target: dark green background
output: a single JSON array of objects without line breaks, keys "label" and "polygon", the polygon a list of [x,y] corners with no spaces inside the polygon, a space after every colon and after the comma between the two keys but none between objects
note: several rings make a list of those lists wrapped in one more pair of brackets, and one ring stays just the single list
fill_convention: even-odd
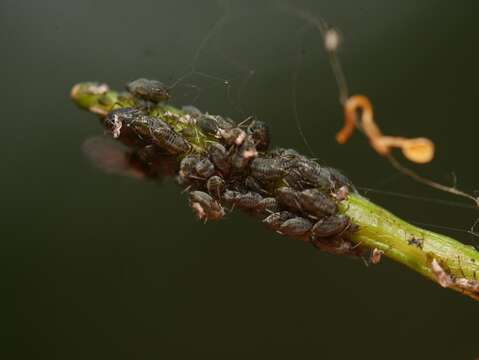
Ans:
[{"label": "dark green background", "polygon": [[[236,213],[206,225],[195,219],[179,189],[170,180],[161,186],[103,174],[89,164],[79,149],[85,138],[103,133],[94,116],[77,109],[68,98],[73,83],[95,79],[121,88],[126,81],[143,76],[172,82],[188,68],[200,43],[222,12],[216,1],[138,1],[125,4],[114,1],[0,1],[0,134],[2,147],[1,174],[1,301],[1,350],[10,352],[9,359],[185,359],[207,354],[208,358],[381,359],[429,358],[440,359],[472,359],[479,355],[478,331],[479,303],[448,291],[389,261],[368,269],[359,261],[316,253],[311,247],[267,231],[259,222]],[[340,53],[352,91],[368,94],[375,104],[376,117],[386,133],[410,136],[425,135],[437,142],[437,158],[419,171],[446,183],[454,170],[463,189],[478,189],[477,157],[479,56],[477,19],[479,7],[472,1],[303,1],[294,3],[314,15],[320,14],[341,29],[345,41]],[[185,82],[201,87],[201,95],[194,104],[205,111],[230,115],[239,120],[252,113],[270,124],[274,143],[307,152],[292,119],[291,78],[299,48],[303,47],[304,58],[298,78],[299,116],[314,152],[322,161],[345,170],[357,185],[440,199],[461,201],[403,178],[371,150],[359,133],[345,146],[336,145],[334,135],[342,122],[336,87],[317,33],[311,30],[302,37],[300,20],[271,10],[270,4],[253,1],[232,2],[232,17],[203,50],[196,64],[199,71],[232,81],[229,100],[222,82],[195,76]],[[479,214],[474,210],[372,194],[368,196],[408,220],[467,229]],[[175,105],[190,104],[197,94],[192,88],[178,85],[173,91]],[[475,241],[464,232],[444,231],[464,242]],[[246,68],[256,71],[245,87]],[[240,102],[235,97],[241,88]]]}]

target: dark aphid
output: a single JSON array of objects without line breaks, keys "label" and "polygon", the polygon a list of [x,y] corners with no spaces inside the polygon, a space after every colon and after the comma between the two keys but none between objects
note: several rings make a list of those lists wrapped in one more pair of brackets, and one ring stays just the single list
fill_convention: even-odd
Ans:
[{"label": "dark aphid", "polygon": [[178,172],[178,166],[177,159],[172,156],[164,154],[160,151],[156,145],[152,144],[143,147],[135,151],[133,154],[141,163],[145,169],[148,177],[163,177],[167,176],[171,177]]},{"label": "dark aphid", "polygon": [[348,217],[341,215],[333,215],[320,219],[313,227],[311,233],[311,238],[313,239],[329,237],[333,236],[338,235],[344,232],[346,228],[350,225],[350,221]]},{"label": "dark aphid", "polygon": [[231,145],[235,145],[237,146],[241,145],[246,138],[246,132],[243,130],[237,127],[229,129],[219,129],[219,133],[221,137],[222,137],[226,144]]},{"label": "dark aphid", "polygon": [[303,155],[299,154],[296,150],[287,148],[276,148],[269,152],[269,155],[273,157],[278,157],[292,159],[307,159]]},{"label": "dark aphid", "polygon": [[258,193],[266,193],[267,191],[261,187],[261,186],[255,178],[251,176],[247,176],[244,181],[244,185],[250,190],[254,191]]},{"label": "dark aphid", "polygon": [[209,194],[218,199],[220,199],[222,194],[223,194],[225,187],[225,181],[219,176],[211,176],[207,181],[206,186],[209,193]]},{"label": "dark aphid", "polygon": [[172,154],[178,154],[187,153],[191,149],[191,145],[179,134],[170,126],[163,122],[163,124],[152,129],[153,137],[156,144],[165,150]]},{"label": "dark aphid", "polygon": [[346,186],[349,191],[352,192],[356,192],[356,190],[354,186],[350,180],[338,170],[330,167],[329,167],[322,168],[326,170],[330,173],[330,178],[331,184],[333,189],[338,190],[342,187]]},{"label": "dark aphid", "polygon": [[141,119],[144,115],[141,111],[135,108],[122,108],[113,110],[107,114],[103,121],[105,127],[112,132],[113,137],[118,138],[123,142],[125,142],[128,146],[130,143],[134,143],[139,140],[136,134],[130,127],[133,122]]},{"label": "dark aphid", "polygon": [[421,249],[423,248],[424,240],[420,238],[413,237],[407,240],[409,245],[415,246]]},{"label": "dark aphid", "polygon": [[263,199],[263,198],[260,194],[253,192],[246,192],[248,193],[241,194],[236,198],[235,205],[239,208],[245,210],[256,210]]},{"label": "dark aphid", "polygon": [[289,161],[279,158],[273,158],[257,157],[251,161],[250,167],[251,171],[251,175],[258,180],[263,182],[267,182],[276,181],[282,178],[288,174]]},{"label": "dark aphid", "polygon": [[231,159],[231,163],[233,167],[237,170],[243,169],[247,166],[250,161],[258,155],[253,139],[249,136],[247,136],[242,143],[236,150],[232,155]]},{"label": "dark aphid", "polygon": [[126,85],[127,91],[137,98],[155,103],[169,100],[170,96],[167,87],[162,83],[156,80],[152,80],[141,78],[131,82]]},{"label": "dark aphid", "polygon": [[197,180],[201,180],[196,174],[195,166],[200,160],[199,156],[195,155],[187,155],[181,160],[177,178],[177,182],[182,186],[188,186],[193,184],[197,182]]},{"label": "dark aphid", "polygon": [[217,169],[225,176],[229,174],[231,166],[228,157],[226,150],[222,144],[214,142],[209,145],[208,150],[209,155],[212,162]]},{"label": "dark aphid", "polygon": [[206,134],[219,138],[221,137],[223,132],[229,131],[234,127],[234,123],[228,119],[225,119],[219,115],[201,114],[198,119],[197,123],[201,131]]},{"label": "dark aphid", "polygon": [[276,197],[279,203],[289,209],[293,211],[300,212],[303,210],[300,203],[299,199],[300,193],[297,191],[289,187],[281,187],[276,190]]},{"label": "dark aphid", "polygon": [[320,250],[327,252],[334,255],[341,255],[359,257],[363,254],[363,250],[359,245],[355,244],[350,241],[343,239],[339,237],[333,237],[331,238],[323,239],[318,239],[312,242],[314,246]]},{"label": "dark aphid", "polygon": [[288,176],[285,177],[285,181],[291,186],[297,189],[301,189],[309,187],[316,187],[322,189],[328,189],[331,187],[330,178],[330,173],[326,168],[322,168],[319,164],[311,160],[304,158],[291,161],[290,169],[288,172]]},{"label": "dark aphid", "polygon": [[213,175],[215,171],[215,168],[212,162],[207,158],[202,158],[197,162],[195,166],[195,170],[199,177],[201,177],[205,179],[207,179]]},{"label": "dark aphid", "polygon": [[257,120],[253,120],[247,128],[247,134],[251,136],[256,144],[256,148],[260,151],[265,151],[268,149],[270,141],[269,136],[269,131],[266,123]]},{"label": "dark aphid", "polygon": [[308,219],[300,217],[294,217],[283,222],[279,228],[278,232],[287,236],[298,237],[304,236],[309,232],[313,225]]},{"label": "dark aphid", "polygon": [[296,216],[294,214],[288,211],[280,211],[282,212],[277,212],[270,215],[263,220],[264,223],[269,227],[274,230],[279,230],[280,226],[286,221],[289,219],[293,218]]},{"label": "dark aphid", "polygon": [[317,189],[308,189],[301,192],[298,197],[301,208],[317,218],[321,218],[325,216],[335,214],[337,209],[335,201]]},{"label": "dark aphid", "polygon": [[202,220],[215,220],[223,217],[225,213],[221,205],[208,194],[204,192],[200,191],[193,191],[189,193],[190,203],[191,206],[198,218]]},{"label": "dark aphid", "polygon": [[271,214],[279,211],[279,204],[277,200],[273,197],[267,197],[260,201],[258,205],[258,210],[267,213]]},{"label": "dark aphid", "polygon": [[260,194],[253,192],[242,193],[237,191],[227,190],[223,196],[225,202],[246,211],[254,211],[258,210],[259,205],[263,198]]},{"label": "dark aphid", "polygon": [[226,190],[223,195],[223,198],[226,203],[230,205],[234,205],[237,199],[241,194],[240,192],[232,190]]}]

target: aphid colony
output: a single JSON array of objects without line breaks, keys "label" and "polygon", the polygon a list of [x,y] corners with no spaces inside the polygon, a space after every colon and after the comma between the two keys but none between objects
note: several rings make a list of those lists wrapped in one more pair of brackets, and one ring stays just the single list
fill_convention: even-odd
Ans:
[{"label": "aphid colony", "polygon": [[103,123],[113,136],[132,149],[134,158],[146,176],[153,177],[161,175],[161,164],[167,155],[176,159],[173,172],[179,184],[186,189],[191,207],[198,218],[205,221],[219,219],[225,216],[229,210],[236,208],[259,218],[270,228],[283,235],[304,240],[323,250],[337,254],[361,255],[362,249],[347,239],[357,228],[348,218],[338,213],[338,204],[348,193],[356,191],[350,181],[335,169],[321,166],[316,162],[290,149],[280,148],[269,150],[270,140],[266,124],[251,117],[238,124],[230,119],[204,113],[192,107],[185,107],[182,112],[169,112],[167,106],[157,104],[170,98],[167,89],[158,81],[140,79],[127,84],[131,106],[114,109],[104,117]]}]

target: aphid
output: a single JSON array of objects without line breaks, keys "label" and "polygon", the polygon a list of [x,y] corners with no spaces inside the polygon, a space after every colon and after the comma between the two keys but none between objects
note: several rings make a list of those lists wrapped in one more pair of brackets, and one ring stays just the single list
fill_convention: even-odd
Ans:
[{"label": "aphid", "polygon": [[273,158],[257,157],[251,161],[250,166],[251,171],[251,175],[258,180],[264,182],[272,182],[280,179],[287,175],[288,171],[289,163],[288,161],[280,158]]},{"label": "aphid", "polygon": [[269,131],[266,123],[257,120],[253,120],[247,128],[247,134],[252,137],[257,149],[260,151],[265,151],[268,149],[270,141],[269,136]]},{"label": "aphid", "polygon": [[229,204],[234,205],[234,204],[236,200],[241,194],[240,192],[231,190],[226,190],[223,195],[223,198],[225,202]]},{"label": "aphid", "polygon": [[361,256],[363,251],[358,245],[351,242],[347,240],[337,237],[333,237],[331,238],[324,239],[319,239],[312,242],[313,245],[320,250],[327,252],[334,255],[357,256]]},{"label": "aphid", "polygon": [[289,187],[281,187],[276,190],[276,197],[279,203],[284,206],[293,211],[299,212],[303,211],[299,199],[299,192]]},{"label": "aphid", "polygon": [[279,205],[277,200],[273,197],[267,197],[262,200],[261,200],[258,205],[258,210],[260,210],[267,213],[274,213],[278,211],[279,211]]},{"label": "aphid", "polygon": [[408,244],[414,246],[418,247],[418,248],[422,249],[423,247],[424,240],[420,238],[413,237],[410,239],[408,239]]},{"label": "aphid", "polygon": [[155,103],[169,100],[170,96],[167,88],[164,84],[159,81],[141,78],[131,82],[126,85],[127,91],[137,98]]},{"label": "aphid", "polygon": [[374,248],[371,254],[369,259],[372,264],[377,264],[379,263],[381,259],[383,254],[384,254],[384,251],[380,250],[376,248]]},{"label": "aphid", "polygon": [[225,201],[232,204],[237,207],[243,210],[250,211],[254,211],[258,209],[259,205],[263,198],[260,194],[253,192],[242,193],[235,191],[226,191],[224,195]]},{"label": "aphid", "polygon": [[221,137],[223,132],[229,131],[234,127],[234,123],[228,119],[225,119],[219,115],[201,114],[197,121],[198,126],[203,133],[219,138]]},{"label": "aphid", "polygon": [[267,226],[274,230],[279,230],[280,226],[286,221],[289,219],[293,218],[296,216],[294,214],[288,211],[280,211],[282,212],[277,212],[270,215],[266,217],[263,221]]},{"label": "aphid", "polygon": [[322,218],[323,216],[335,214],[337,209],[335,201],[317,189],[308,189],[303,191],[298,194],[298,200],[301,208],[314,216],[318,218]]},{"label": "aphid", "polygon": [[193,191],[189,193],[190,203],[191,206],[194,211],[199,219],[204,220],[215,220],[220,218],[224,216],[225,214],[224,210],[221,205],[208,194],[204,192],[200,191]]},{"label": "aphid", "polygon": [[245,168],[251,160],[253,158],[257,156],[258,154],[254,144],[253,139],[248,135],[239,147],[233,154],[231,158],[231,162],[233,166],[236,170],[240,170]]},{"label": "aphid", "polygon": [[222,137],[226,144],[230,145],[234,145],[238,146],[241,145],[246,138],[246,132],[243,130],[237,127],[229,129],[223,129],[221,128],[218,130],[221,137]]},{"label": "aphid", "polygon": [[215,171],[215,169],[213,163],[207,158],[201,158],[195,165],[195,170],[197,174],[201,177],[205,179],[207,179],[213,175]]},{"label": "aphid", "polygon": [[207,181],[206,186],[209,193],[211,195],[218,199],[221,198],[222,193],[224,192],[225,186],[225,181],[219,176],[211,176]]},{"label": "aphid", "polygon": [[187,186],[191,185],[197,181],[202,179],[196,175],[195,167],[199,160],[199,157],[196,155],[187,155],[181,160],[177,178],[177,182],[182,186]]},{"label": "aphid", "polygon": [[187,153],[191,149],[191,145],[169,125],[163,122],[163,124],[157,124],[161,126],[158,126],[152,129],[153,138],[157,145],[172,154],[176,154]]},{"label": "aphid", "polygon": [[344,186],[346,185],[342,186],[332,195],[336,198],[337,201],[342,201],[346,199],[349,194],[349,190],[348,186]]},{"label": "aphid", "polygon": [[341,215],[333,215],[321,219],[314,225],[312,229],[311,234],[312,239],[322,238],[334,236],[343,233],[350,223],[350,219],[345,216]]},{"label": "aphid", "polygon": [[284,159],[296,159],[303,160],[307,159],[307,158],[299,153],[295,150],[290,148],[276,148],[269,152],[269,155],[273,157],[280,157]]},{"label": "aphid", "polygon": [[350,180],[338,170],[330,167],[323,167],[323,169],[329,173],[330,177],[331,187],[336,190],[337,189],[338,190],[343,187],[346,187],[348,190],[352,192],[356,192],[356,190],[354,186]]},{"label": "aphid", "polygon": [[278,232],[287,236],[297,237],[301,237],[309,232],[313,225],[308,219],[300,217],[294,217],[283,222],[279,228]]},{"label": "aphid", "polygon": [[217,169],[225,176],[229,174],[231,166],[228,157],[226,150],[222,144],[214,142],[209,145],[208,150],[209,155],[212,162]]},{"label": "aphid", "polygon": [[136,133],[130,129],[130,125],[135,121],[141,119],[144,115],[141,111],[135,108],[122,108],[113,110],[106,115],[103,121],[105,127],[112,132],[113,137],[118,138],[123,142],[129,145],[134,145],[138,141],[138,137]]},{"label": "aphid", "polygon": [[244,185],[249,189],[259,193],[264,193],[267,191],[261,187],[261,186],[254,177],[250,176],[247,176],[244,181]]},{"label": "aphid", "polygon": [[285,181],[293,187],[300,189],[307,187],[314,187],[322,189],[329,189],[331,185],[330,180],[330,174],[327,168],[323,168],[314,161],[307,159],[300,159],[291,162],[290,169],[287,177],[285,177]]}]

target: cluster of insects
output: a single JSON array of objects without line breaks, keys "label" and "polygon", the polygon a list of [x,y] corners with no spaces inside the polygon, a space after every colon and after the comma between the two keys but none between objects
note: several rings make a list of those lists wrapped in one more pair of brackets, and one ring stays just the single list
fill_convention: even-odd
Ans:
[{"label": "cluster of insects", "polygon": [[193,107],[186,107],[180,112],[170,112],[162,103],[170,98],[167,88],[160,81],[138,79],[128,84],[126,96],[131,100],[132,106],[114,108],[101,121],[114,137],[129,148],[125,169],[134,167],[138,176],[154,178],[173,175],[187,193],[190,206],[198,218],[204,221],[222,219],[231,209],[239,209],[260,219],[270,228],[280,234],[309,242],[320,249],[331,253],[360,256],[363,250],[348,240],[357,228],[347,217],[339,214],[337,205],[348,193],[356,191],[350,181],[336,169],[323,166],[291,149],[277,148],[271,150],[269,132],[265,123],[254,118],[249,118],[239,123],[221,116],[204,113]]}]

